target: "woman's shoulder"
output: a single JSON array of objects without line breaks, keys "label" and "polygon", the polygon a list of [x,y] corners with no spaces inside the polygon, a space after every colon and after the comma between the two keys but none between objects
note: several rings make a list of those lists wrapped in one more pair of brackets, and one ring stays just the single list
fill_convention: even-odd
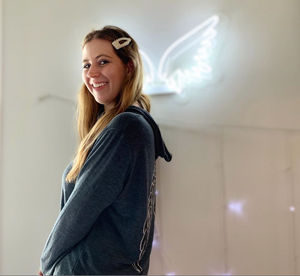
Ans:
[{"label": "woman's shoulder", "polygon": [[133,135],[153,136],[153,131],[151,126],[144,116],[140,114],[138,114],[131,112],[124,112],[122,113],[117,115],[110,123],[108,127],[109,128],[111,128],[116,129],[123,132],[126,136],[128,135],[132,136]]}]

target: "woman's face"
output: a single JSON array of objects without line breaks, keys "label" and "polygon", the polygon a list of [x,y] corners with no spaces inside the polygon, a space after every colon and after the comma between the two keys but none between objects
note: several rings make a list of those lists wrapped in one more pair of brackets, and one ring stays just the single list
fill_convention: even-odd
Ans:
[{"label": "woman's face", "polygon": [[97,102],[104,105],[106,110],[110,108],[121,91],[124,82],[129,72],[128,68],[115,53],[111,42],[101,39],[94,39],[84,45],[82,52],[83,68],[82,75],[83,81],[88,89],[94,97]]}]

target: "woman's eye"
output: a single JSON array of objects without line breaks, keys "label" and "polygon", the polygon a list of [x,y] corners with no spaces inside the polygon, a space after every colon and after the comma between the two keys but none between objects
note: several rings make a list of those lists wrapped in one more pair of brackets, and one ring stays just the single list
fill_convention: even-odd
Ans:
[{"label": "woman's eye", "polygon": [[108,63],[108,61],[106,60],[100,60],[99,63],[99,65],[104,65]]},{"label": "woman's eye", "polygon": [[83,64],[83,69],[87,69],[91,66],[89,64],[85,64],[84,66]]}]

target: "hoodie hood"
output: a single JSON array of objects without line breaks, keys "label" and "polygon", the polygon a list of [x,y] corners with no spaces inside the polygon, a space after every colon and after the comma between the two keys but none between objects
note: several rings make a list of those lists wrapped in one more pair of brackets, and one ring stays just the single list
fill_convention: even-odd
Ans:
[{"label": "hoodie hood", "polygon": [[145,110],[139,107],[133,106],[131,106],[124,111],[126,112],[131,112],[137,114],[142,115],[150,125],[154,133],[155,139],[155,158],[157,159],[159,156],[163,158],[168,162],[170,162],[172,158],[172,155],[168,150],[162,138],[160,130],[158,126],[150,114]]}]

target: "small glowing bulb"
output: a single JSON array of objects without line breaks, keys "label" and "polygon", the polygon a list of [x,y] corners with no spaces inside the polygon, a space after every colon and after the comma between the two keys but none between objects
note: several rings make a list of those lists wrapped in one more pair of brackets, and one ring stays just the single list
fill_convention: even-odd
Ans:
[{"label": "small glowing bulb", "polygon": [[295,211],[295,207],[291,206],[290,209],[291,212],[294,212]]},{"label": "small glowing bulb", "polygon": [[231,202],[231,204],[230,202],[228,206],[229,210],[231,210],[233,212],[238,214],[242,214],[242,211],[243,203],[239,202]]},{"label": "small glowing bulb", "polygon": [[173,273],[169,273],[165,275],[176,275],[176,274],[172,272]]},{"label": "small glowing bulb", "polygon": [[153,239],[152,245],[153,247],[157,247],[158,245],[158,243],[156,239]]},{"label": "small glowing bulb", "polygon": [[158,195],[158,190],[156,190],[155,194]]}]

